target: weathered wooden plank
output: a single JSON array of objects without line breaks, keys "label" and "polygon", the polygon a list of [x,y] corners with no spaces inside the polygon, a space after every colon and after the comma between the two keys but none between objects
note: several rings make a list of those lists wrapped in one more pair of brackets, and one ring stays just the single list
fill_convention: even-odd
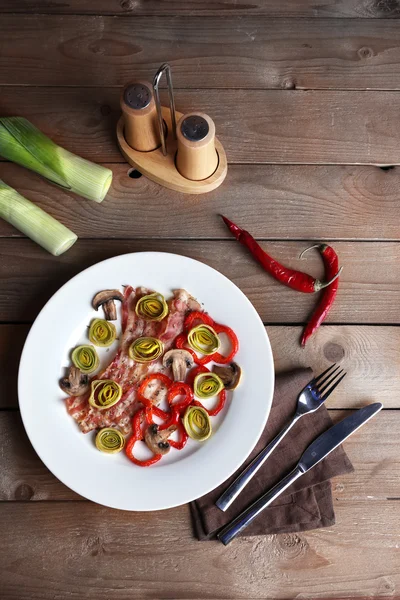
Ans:
[{"label": "weathered wooden plank", "polygon": [[[166,59],[172,66],[176,88],[347,89],[400,89],[400,44],[396,21],[340,19],[272,19],[266,16],[224,17],[136,17],[132,19],[116,19],[112,17],[29,15],[3,15],[0,24],[2,51],[0,55],[0,83],[16,85],[121,86],[133,78],[149,79]],[[248,103],[252,103],[253,93],[248,93]]]},{"label": "weathered wooden plank", "polygon": [[[268,276],[243,247],[234,241],[116,240],[79,240],[65,255],[54,258],[28,239],[2,239],[0,241],[0,254],[2,261],[0,296],[0,321],[29,321],[33,319],[46,301],[61,285],[81,270],[101,260],[120,254],[147,250],[171,252],[188,256],[209,264],[233,280],[252,301],[265,323],[304,323],[319,299],[314,295],[298,293],[285,287]],[[335,247],[345,268],[342,276],[340,292],[328,319],[331,323],[396,324],[400,322],[400,243],[358,243],[336,242]],[[297,257],[306,244],[297,242],[262,243],[278,260],[295,268],[306,269],[316,277],[323,277],[321,260],[317,253],[310,253],[307,262],[300,261]]]},{"label": "weathered wooden plank", "polygon": [[[329,398],[328,406],[332,408],[350,408],[359,407],[371,401],[381,400],[386,408],[400,408],[400,383],[398,375],[398,369],[400,354],[400,331],[399,327],[361,326],[325,326],[311,338],[304,350],[298,344],[302,327],[286,326],[268,326],[267,330],[271,341],[276,370],[280,372],[303,366],[311,366],[316,374],[326,369],[330,362],[340,362],[347,372],[345,384],[341,386],[340,391]],[[4,325],[0,326],[0,379],[1,383],[0,408],[17,408],[16,380],[21,350],[30,325]]]},{"label": "weathered wooden plank", "polygon": [[304,534],[239,539],[226,548],[217,542],[198,542],[192,538],[187,507],[153,513],[132,513],[108,509],[87,503],[0,503],[2,527],[1,562],[2,597],[8,600],[49,600],[55,597],[96,598],[101,594],[110,599],[153,598],[201,598],[220,599],[289,598],[301,595],[309,597],[358,596],[364,592],[370,595],[395,595],[400,585],[400,570],[397,549],[399,542],[396,502],[369,502],[340,503],[337,508],[337,523],[334,527]]},{"label": "weathered wooden plank", "polygon": [[[113,184],[104,202],[100,205],[75,196],[49,184],[31,172],[11,163],[2,163],[0,178],[67,225],[81,237],[97,238],[101,237],[136,238],[229,238],[230,234],[216,214],[225,214],[248,229],[257,237],[263,239],[373,239],[400,240],[398,217],[400,210],[400,169],[396,168],[387,171],[371,166],[232,165],[222,187],[200,198],[180,194],[161,187],[146,178],[133,179],[128,176],[131,167],[125,164],[106,164],[114,173]],[[0,237],[11,236],[22,237],[21,233],[0,219]]]},{"label": "weathered wooden plank", "polygon": [[17,393],[17,376],[19,363],[22,351],[30,326],[29,324],[11,324],[9,325],[0,325],[0,408],[15,408],[18,406]]},{"label": "weathered wooden plank", "polygon": [[313,18],[317,17],[374,18],[398,18],[400,13],[399,4],[395,1],[369,0],[324,0],[323,2],[315,0],[286,0],[282,2],[278,0],[243,0],[239,3],[231,0],[158,0],[137,1],[133,0],[96,0],[95,4],[92,0],[17,0],[0,0],[0,13],[80,14],[107,15],[179,15],[200,16],[211,15],[216,16],[239,15],[267,15],[271,17],[300,17]]},{"label": "weathered wooden plank", "polygon": [[[355,467],[355,473],[335,478],[333,485],[333,492],[337,503],[360,500],[364,501],[383,500],[399,496],[400,460],[398,450],[398,441],[400,433],[400,413],[396,411],[384,411],[366,426],[348,440],[345,445],[346,450]],[[33,500],[33,501],[76,500],[81,498],[60,482],[51,474],[37,456],[26,435],[18,412],[12,411],[0,412],[0,453],[2,460],[0,483],[0,501]],[[348,411],[330,411],[335,422],[347,416]],[[348,405],[357,406],[356,402]]]},{"label": "weathered wooden plank", "polygon": [[[400,148],[395,126],[400,108],[400,94],[393,92],[368,92],[312,91],[299,93],[295,91],[253,90],[250,95],[247,90],[220,90],[212,93],[207,90],[177,90],[176,96],[177,108],[184,112],[200,108],[216,121],[217,133],[224,144],[229,163],[252,163],[375,164],[400,165]],[[119,88],[38,88],[3,86],[1,90],[1,109],[3,114],[12,115],[19,114],[28,118],[56,141],[70,150],[97,162],[124,162],[115,143],[115,125],[120,115],[119,104]]]}]

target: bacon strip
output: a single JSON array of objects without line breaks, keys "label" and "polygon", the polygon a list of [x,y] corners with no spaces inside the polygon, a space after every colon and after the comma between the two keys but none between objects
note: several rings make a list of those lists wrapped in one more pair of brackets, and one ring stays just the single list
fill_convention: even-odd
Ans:
[{"label": "bacon strip", "polygon": [[167,318],[160,322],[146,321],[135,314],[136,302],[144,295],[152,292],[144,288],[133,288],[129,286],[125,289],[124,300],[122,307],[122,331],[119,350],[114,358],[105,370],[99,375],[95,376],[96,379],[112,379],[120,384],[123,390],[122,400],[108,410],[100,411],[90,406],[88,402],[89,394],[79,397],[71,397],[66,400],[67,408],[70,415],[77,421],[82,432],[86,433],[94,429],[105,427],[115,427],[125,434],[129,434],[131,430],[131,419],[138,406],[137,397],[137,390],[141,382],[149,373],[160,372],[170,375],[169,369],[162,366],[162,358],[152,363],[145,364],[137,363],[130,358],[128,352],[129,347],[134,340],[143,336],[158,337],[164,344],[166,351],[172,347],[176,336],[182,333],[184,321],[187,313],[192,310],[201,310],[200,304],[183,289],[175,290],[173,297],[169,302],[169,313]]}]

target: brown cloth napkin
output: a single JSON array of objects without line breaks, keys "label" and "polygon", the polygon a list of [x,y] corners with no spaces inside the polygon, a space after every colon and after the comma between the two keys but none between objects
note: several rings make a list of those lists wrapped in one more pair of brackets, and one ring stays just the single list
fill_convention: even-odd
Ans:
[{"label": "brown cloth napkin", "polygon": [[[220,486],[208,494],[191,503],[191,509],[194,531],[199,540],[212,539],[218,531],[275,484],[296,465],[302,453],[313,440],[332,425],[332,421],[324,404],[315,412],[305,416],[295,425],[231,506],[225,513],[215,506],[215,502],[237,475],[267,443],[271,441],[294,414],[298,395],[301,390],[313,376],[312,369],[301,369],[277,375],[272,407],[266,427],[252,453],[239,470]],[[334,525],[335,521],[330,481],[332,477],[352,472],[354,468],[341,446],[295,482],[278,498],[242,533],[246,536],[296,532]]]}]

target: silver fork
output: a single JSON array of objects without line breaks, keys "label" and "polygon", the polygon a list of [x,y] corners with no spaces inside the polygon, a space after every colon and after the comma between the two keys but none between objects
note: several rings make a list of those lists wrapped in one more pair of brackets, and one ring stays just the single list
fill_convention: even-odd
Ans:
[{"label": "silver fork", "polygon": [[317,410],[331,394],[347,374],[335,363],[321,374],[310,381],[299,394],[297,402],[296,411],[292,419],[281,431],[253,460],[239,475],[216,502],[216,506],[225,512],[261,467],[274,450],[299,419],[305,415],[313,412]]}]

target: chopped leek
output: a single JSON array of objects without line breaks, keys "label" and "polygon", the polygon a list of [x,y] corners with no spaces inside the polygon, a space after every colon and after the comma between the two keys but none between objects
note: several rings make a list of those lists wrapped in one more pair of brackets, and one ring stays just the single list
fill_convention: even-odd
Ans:
[{"label": "chopped leek", "polygon": [[94,347],[90,345],[80,345],[72,351],[71,359],[74,366],[80,369],[84,373],[88,374],[94,372],[98,367],[100,362],[96,351]]},{"label": "chopped leek", "polygon": [[141,363],[150,362],[155,360],[159,358],[162,354],[164,350],[164,345],[161,341],[156,338],[150,337],[141,337],[134,341],[129,348],[129,356],[137,362]]},{"label": "chopped leek", "polygon": [[168,313],[168,306],[163,295],[157,292],[142,297],[138,301],[136,305],[135,311],[138,316],[146,320],[151,321],[160,321],[165,318]]},{"label": "chopped leek", "polygon": [[186,410],[185,414],[183,418],[183,423],[185,430],[189,437],[197,441],[205,441],[212,435],[212,428],[209,416],[207,412],[204,408],[193,406],[189,406]]},{"label": "chopped leek", "polygon": [[114,325],[108,321],[102,319],[93,319],[90,325],[88,335],[89,339],[94,345],[102,347],[107,347],[111,345],[116,338],[117,333]]},{"label": "chopped leek", "polygon": [[5,117],[0,119],[0,155],[9,160],[17,163],[38,173],[50,181],[79,195],[97,202],[102,202],[112,182],[112,171],[102,166],[83,159],[59,146],[27,120],[21,117]]},{"label": "chopped leek", "polygon": [[91,384],[91,393],[89,399],[89,404],[93,407],[99,410],[105,410],[113,406],[121,399],[122,393],[122,388],[118,383],[112,380],[108,380],[94,380]]},{"label": "chopped leek", "polygon": [[205,355],[211,355],[219,349],[221,344],[219,337],[213,328],[208,325],[202,324],[190,330],[188,334],[188,343],[191,348]]},{"label": "chopped leek", "polygon": [[103,452],[113,454],[120,452],[124,448],[125,444],[125,439],[121,432],[113,428],[104,428],[99,431],[96,436],[95,442],[97,449]]},{"label": "chopped leek", "polygon": [[21,195],[14,189],[10,187],[0,180],[0,217],[5,220],[55,256],[58,256],[69,249],[77,241],[77,235],[70,230],[40,208]]},{"label": "chopped leek", "polygon": [[202,399],[206,399],[211,398],[219,394],[224,388],[224,384],[220,377],[214,373],[208,372],[204,373],[201,373],[195,377],[194,382],[194,392],[196,396]]}]

